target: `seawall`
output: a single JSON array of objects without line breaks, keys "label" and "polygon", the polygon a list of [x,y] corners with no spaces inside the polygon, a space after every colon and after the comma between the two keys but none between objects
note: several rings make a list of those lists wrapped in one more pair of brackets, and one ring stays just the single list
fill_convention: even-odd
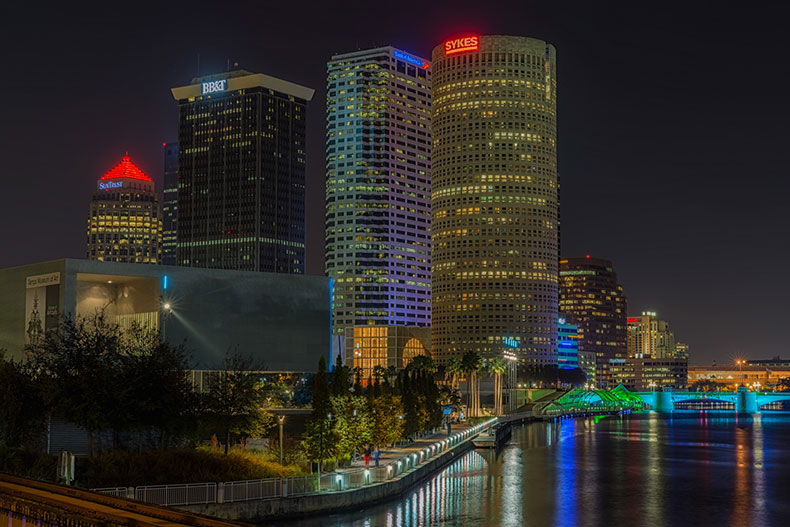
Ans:
[{"label": "seawall", "polygon": [[223,519],[257,523],[269,520],[305,516],[320,513],[331,513],[357,509],[365,506],[392,500],[401,496],[414,486],[432,477],[445,466],[473,447],[472,442],[474,435],[435,458],[392,480],[356,489],[302,496],[256,500],[240,502],[197,505],[179,507],[179,509]]}]

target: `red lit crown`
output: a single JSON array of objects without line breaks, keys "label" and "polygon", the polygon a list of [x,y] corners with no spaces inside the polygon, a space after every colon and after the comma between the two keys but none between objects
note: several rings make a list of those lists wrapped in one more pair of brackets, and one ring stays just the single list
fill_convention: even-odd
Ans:
[{"label": "red lit crown", "polygon": [[100,178],[103,180],[110,179],[128,178],[146,181],[152,181],[150,177],[146,175],[143,171],[132,162],[128,156],[124,156],[119,164],[117,165]]}]

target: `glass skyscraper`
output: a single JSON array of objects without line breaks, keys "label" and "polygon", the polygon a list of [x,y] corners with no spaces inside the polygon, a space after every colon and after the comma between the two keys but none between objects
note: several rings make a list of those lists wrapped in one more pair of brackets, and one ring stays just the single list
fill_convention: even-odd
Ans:
[{"label": "glass skyscraper", "polygon": [[171,89],[179,108],[177,265],[198,267],[303,274],[305,269],[305,221],[306,107],[315,90],[265,75],[238,70],[194,79],[190,85]]},{"label": "glass skyscraper", "polygon": [[177,243],[178,185],[178,143],[164,143],[164,178],[162,208],[163,236],[162,234],[162,265],[177,265],[176,251]]},{"label": "glass skyscraper", "polygon": [[447,41],[433,49],[433,117],[434,147],[432,161],[433,308],[432,353],[441,362],[473,350],[487,357],[503,356],[505,351],[515,354],[520,363],[557,364],[558,276],[558,192],[556,128],[557,96],[556,48],[538,39],[508,36],[470,36]]},{"label": "glass skyscraper", "polygon": [[610,369],[612,364],[622,364],[626,357],[626,309],[627,301],[622,287],[619,283],[611,261],[587,256],[578,258],[565,258],[560,261],[560,310],[570,323],[578,325],[580,352],[594,353],[596,360],[596,383],[602,387],[613,386]]},{"label": "glass skyscraper", "polygon": [[[432,144],[431,127],[431,70],[429,61],[392,47],[374,49],[333,56],[327,66],[326,243],[326,272],[334,282],[333,325],[335,333],[353,337],[350,328],[362,326],[404,326],[428,329],[431,321],[430,165]],[[377,345],[373,346],[369,329],[355,331],[357,338],[348,344],[386,364],[388,346],[387,329],[375,333]],[[390,356],[401,355],[404,350],[389,350]],[[425,332],[424,344],[430,345]],[[368,356],[364,364],[372,363]]]}]

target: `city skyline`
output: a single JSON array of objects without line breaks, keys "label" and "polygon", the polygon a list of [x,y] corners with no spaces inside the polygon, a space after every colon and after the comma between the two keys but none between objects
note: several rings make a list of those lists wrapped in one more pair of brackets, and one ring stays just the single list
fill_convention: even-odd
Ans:
[{"label": "city skyline", "polygon": [[[389,43],[422,57],[446,38],[468,34],[527,34],[556,44],[560,65],[559,167],[562,178],[562,256],[571,257],[587,254],[613,260],[634,312],[649,309],[661,312],[692,349],[692,362],[724,362],[741,354],[753,358],[782,355],[777,332],[786,311],[780,294],[783,284],[766,288],[755,269],[755,247],[764,247],[783,232],[783,222],[753,194],[759,187],[745,188],[737,182],[741,174],[759,173],[770,186],[778,176],[781,145],[773,135],[781,116],[759,119],[751,116],[772,113],[761,107],[779,96],[768,81],[756,109],[722,112],[730,95],[726,71],[735,62],[761,72],[778,57],[767,45],[756,58],[744,46],[726,42],[727,30],[735,21],[719,13],[694,34],[695,23],[709,13],[697,11],[664,28],[670,17],[618,27],[628,14],[578,10],[584,25],[603,25],[575,36],[582,22],[561,23],[563,15],[537,5],[520,8],[530,26],[525,28],[502,10],[442,14],[436,9],[423,21],[356,30],[316,47],[273,27],[270,35],[247,29],[228,39],[203,43],[197,37],[212,24],[210,19],[190,30],[163,24],[164,13],[132,11],[118,16],[100,11],[93,15],[92,33],[64,39],[63,49],[50,52],[51,62],[31,69],[40,48],[19,51],[10,65],[12,78],[26,79],[3,88],[23,108],[35,98],[52,129],[45,129],[39,117],[11,107],[3,134],[9,147],[1,165],[11,187],[0,204],[4,219],[22,217],[38,202],[27,228],[0,235],[0,268],[84,253],[84,215],[70,212],[74,203],[83,203],[98,175],[126,150],[162,188],[161,143],[177,139],[176,120],[168,89],[195,75],[197,53],[201,53],[201,74],[223,71],[227,58],[243,67],[296,82],[318,90],[308,117],[308,274],[323,274],[323,207],[323,158],[324,67],[328,56]],[[136,24],[150,23],[151,52],[116,43],[96,48],[96,40],[104,40],[117,16]],[[59,85],[70,106],[57,108],[39,97],[49,86],[34,68],[67,80]],[[607,77],[586,62],[607,61],[618,69],[617,84],[603,86]],[[37,23],[56,34],[64,12],[41,13]],[[130,76],[135,81],[112,86],[120,97],[105,96],[90,87]],[[715,334],[720,324],[738,324],[742,331],[736,336]],[[613,28],[596,49],[585,49],[585,42]],[[716,72],[704,74],[689,64],[708,60]],[[35,156],[31,147],[44,141],[51,156]],[[317,31],[338,16],[327,12],[330,21],[306,20]],[[664,53],[660,40],[667,34],[678,36]],[[661,245],[638,231],[660,232]],[[739,129],[750,129],[750,138],[736,140]],[[738,24],[756,31],[748,16]],[[685,115],[695,116],[679,127],[676,120]],[[125,57],[96,68],[96,61]],[[45,197],[39,193],[43,183],[52,190]],[[58,65],[66,51],[71,58]],[[20,29],[33,21],[21,19]],[[5,38],[20,38],[13,30]],[[642,185],[653,191],[646,198]],[[673,89],[681,77],[683,88]]]}]

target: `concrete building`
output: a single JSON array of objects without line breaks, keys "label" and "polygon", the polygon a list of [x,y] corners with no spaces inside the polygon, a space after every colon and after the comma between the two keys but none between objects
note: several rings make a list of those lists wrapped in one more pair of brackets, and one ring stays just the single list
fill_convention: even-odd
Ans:
[{"label": "concrete building", "polygon": [[162,265],[177,265],[176,249],[177,245],[178,192],[178,143],[163,143],[164,157],[164,176],[162,206]]},{"label": "concrete building", "polygon": [[686,389],[688,382],[688,361],[666,358],[634,358],[630,357],[613,361],[610,366],[610,372],[612,380],[614,386],[621,384],[631,391],[659,391],[667,386],[676,389]]},{"label": "concrete building", "polygon": [[315,371],[320,354],[328,357],[330,341],[330,282],[328,278],[316,276],[293,276],[271,273],[260,273],[63,259],[0,270],[0,349],[6,349],[13,357],[21,357],[26,345],[37,343],[47,331],[56,329],[64,316],[79,317],[93,315],[99,310],[124,329],[135,323],[158,330],[172,344],[185,343],[191,358],[191,366],[197,369],[212,369],[220,367],[227,351],[237,351],[254,357],[267,370],[290,371]]},{"label": "concrete building", "polygon": [[192,79],[192,84],[172,89],[173,97],[178,101],[179,119],[178,148],[178,204],[177,263],[182,266],[296,274],[303,274],[305,263],[305,210],[306,106],[313,96],[314,90],[265,75],[238,70]]},{"label": "concrete building", "polygon": [[587,257],[561,259],[559,273],[560,287],[559,306],[567,321],[579,326],[579,350],[585,352],[593,352],[596,357],[596,380],[601,388],[612,386],[609,370],[610,361],[625,359],[627,355],[626,297],[609,260]]},{"label": "concrete building", "polygon": [[557,364],[558,273],[558,218],[556,126],[557,98],[556,48],[538,39],[508,36],[470,36],[446,41],[432,50],[433,77],[432,238],[433,261],[432,352],[440,363],[473,349],[486,357],[503,356],[505,351],[514,352],[521,363]]},{"label": "concrete building", "polygon": [[567,323],[565,317],[560,317],[558,323],[558,367],[562,369],[573,369],[579,367],[579,334],[577,325]]},{"label": "concrete building", "polygon": [[127,154],[118,164],[102,176],[97,182],[97,189],[91,199],[87,225],[87,257],[91,260],[114,262],[158,264],[161,259],[162,227],[158,198],[153,180],[133,163]]},{"label": "concrete building", "polygon": [[654,311],[643,311],[641,315],[636,317],[629,317],[627,322],[628,328],[628,357],[647,358],[675,358],[676,354],[674,333],[670,330],[668,322],[659,319]]},{"label": "concrete building", "polygon": [[716,389],[730,391],[734,390],[739,386],[755,387],[759,390],[770,390],[777,386],[782,379],[790,378],[790,365],[776,365],[750,364],[754,362],[763,362],[761,361],[748,361],[746,365],[714,366],[690,365],[688,369],[688,379],[690,388],[694,388],[695,383],[702,381],[711,381],[717,384]]},{"label": "concrete building", "polygon": [[[430,185],[431,131],[431,75],[429,62],[391,46],[333,56],[327,67],[326,232],[325,273],[334,280],[333,323],[335,333],[354,339],[344,343],[352,348],[361,342],[356,329],[365,326],[389,342],[415,329],[422,335],[431,323]],[[388,352],[393,365],[399,353],[397,345]]]}]

